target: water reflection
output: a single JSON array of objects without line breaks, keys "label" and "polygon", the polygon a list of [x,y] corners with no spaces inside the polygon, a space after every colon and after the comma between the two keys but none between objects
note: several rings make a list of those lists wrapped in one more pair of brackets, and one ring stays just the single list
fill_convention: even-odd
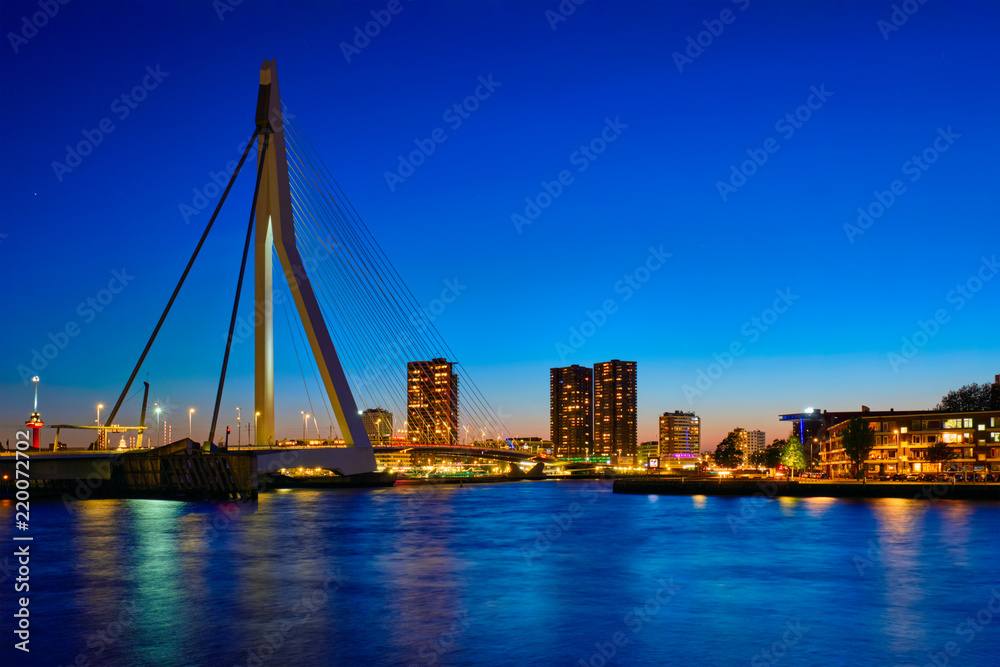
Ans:
[{"label": "water reflection", "polygon": [[[115,501],[80,502],[72,516],[58,502],[31,507],[43,549],[31,565],[40,587],[32,602],[39,635],[46,636],[47,664],[72,664],[79,654],[91,664],[170,665],[398,664],[517,665],[587,662],[620,631],[627,640],[607,664],[745,664],[780,640],[791,622],[812,629],[782,657],[781,665],[866,663],[922,664],[954,634],[955,619],[978,610],[993,581],[1000,526],[1000,507],[983,503],[769,499],[612,495],[607,484],[575,481],[454,487],[407,487],[369,491],[265,493],[256,505]],[[989,641],[963,646],[962,665],[991,664]],[[127,631],[101,646],[88,646],[88,638],[119,628],[124,614]],[[0,508],[0,542],[9,543],[13,508]],[[678,587],[669,600],[655,597],[666,583]],[[0,617],[0,632],[10,632],[10,620]]]}]

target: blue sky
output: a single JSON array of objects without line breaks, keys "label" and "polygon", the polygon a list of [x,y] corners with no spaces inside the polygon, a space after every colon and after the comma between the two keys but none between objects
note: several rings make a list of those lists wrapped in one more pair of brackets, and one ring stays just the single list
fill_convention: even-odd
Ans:
[{"label": "blue sky", "polygon": [[[662,411],[695,410],[704,417],[706,449],[737,425],[784,436],[776,415],[810,406],[833,409],[931,408],[947,390],[1000,373],[1000,279],[996,279],[1000,126],[1000,8],[996,2],[925,3],[891,32],[892,3],[586,2],[551,27],[559,2],[408,2],[349,61],[341,47],[390,3],[264,3],[247,0],[233,7],[211,2],[68,3],[36,31],[25,28],[38,3],[0,4],[3,127],[1,137],[3,308],[0,423],[5,440],[30,412],[31,391],[18,374],[55,333],[75,324],[80,330],[42,369],[41,412],[48,423],[91,423],[96,403],[113,404],[207,220],[208,211],[183,219],[181,207],[232,159],[252,127],[260,62],[277,56],[284,100],[420,302],[428,305],[450,279],[468,287],[434,322],[515,434],[548,436],[548,368],[618,358],[638,361],[640,440],[652,439]],[[242,177],[139,378],[150,378],[151,398],[173,406],[178,436],[190,405],[207,431],[252,183]],[[305,396],[291,350],[278,341],[278,435],[298,433]],[[251,345],[235,348],[223,406],[252,405]],[[390,187],[385,175],[439,127],[448,136],[412,175]],[[115,128],[70,173],[52,166],[106,118]],[[511,221],[564,170],[574,179],[528,226]],[[476,91],[481,76],[496,88],[456,129],[444,112]],[[660,248],[671,256],[627,297],[621,282]],[[616,308],[577,350],[571,334],[610,298]],[[79,308],[124,270],[129,283],[99,312]],[[581,169],[580,149],[599,137],[610,121],[617,135]],[[133,110],[113,101],[145,80],[150,89]],[[735,343],[744,347],[727,369],[709,367]],[[854,228],[860,207],[877,213],[869,226]],[[676,63],[699,33],[703,46]],[[781,290],[785,312],[768,314]],[[730,181],[733,165],[753,175]]]}]

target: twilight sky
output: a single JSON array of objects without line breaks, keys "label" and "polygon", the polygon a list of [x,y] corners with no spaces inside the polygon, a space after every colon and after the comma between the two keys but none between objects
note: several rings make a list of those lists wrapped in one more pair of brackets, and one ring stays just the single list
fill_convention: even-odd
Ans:
[{"label": "twilight sky", "polygon": [[[786,434],[776,415],[810,406],[834,410],[931,408],[947,390],[1000,374],[1000,234],[1000,6],[997,2],[905,3],[915,14],[896,13],[887,2],[527,2],[195,2],[70,2],[44,18],[38,4],[5,1],[0,7],[2,84],[0,263],[2,271],[0,346],[0,438],[9,439],[31,411],[30,373],[41,376],[40,410],[46,423],[93,423],[96,403],[114,403],[213,208],[183,215],[252,131],[260,62],[277,56],[284,101],[421,303],[430,304],[450,280],[466,287],[434,322],[514,434],[548,436],[549,367],[619,358],[638,361],[640,440],[654,439],[658,413],[692,409],[703,417],[705,450],[736,426],[763,429],[769,439]],[[244,173],[138,379],[151,382],[151,399],[170,408],[175,437],[186,434],[187,407],[206,438],[252,186]],[[298,434],[306,401],[291,347],[278,340],[278,437]],[[253,404],[252,345],[236,345],[224,401],[224,423]],[[411,174],[399,163],[440,128],[446,136]],[[479,90],[477,109],[461,116],[451,109]],[[370,21],[388,18],[374,37],[354,40]],[[125,405],[122,422],[137,420],[139,398]],[[66,155],[83,141],[85,156]]]}]

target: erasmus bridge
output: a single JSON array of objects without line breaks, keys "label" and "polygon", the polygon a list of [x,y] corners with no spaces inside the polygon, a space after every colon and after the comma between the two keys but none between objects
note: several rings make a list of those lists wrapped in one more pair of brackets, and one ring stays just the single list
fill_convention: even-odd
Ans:
[{"label": "erasmus bridge", "polygon": [[[456,357],[429,319],[412,317],[423,310],[309,141],[282,104],[275,59],[261,66],[253,135],[113,408],[97,429],[116,432],[136,429],[140,446],[146,418],[145,396],[138,426],[120,426],[115,422],[130,390],[254,145],[257,149],[256,179],[233,301],[210,429],[201,445],[187,440],[187,446],[212,451],[221,449],[219,415],[247,265],[253,262],[254,312],[241,319],[253,321],[256,443],[254,451],[259,472],[276,470],[294,449],[296,465],[327,469],[348,476],[376,471],[375,450],[363,423],[360,407],[381,408],[397,415],[408,415],[407,361]],[[450,417],[423,441],[411,430],[405,442],[389,442],[385,450],[418,449],[433,454],[524,461],[535,456],[514,448],[509,432],[467,373],[463,373],[458,418]],[[323,409],[342,434],[342,446],[275,447],[274,319],[279,309],[279,332],[286,323],[313,416]],[[453,403],[458,405],[458,384],[447,383],[433,391],[453,391]],[[460,446],[455,429],[476,440],[473,446]]]}]

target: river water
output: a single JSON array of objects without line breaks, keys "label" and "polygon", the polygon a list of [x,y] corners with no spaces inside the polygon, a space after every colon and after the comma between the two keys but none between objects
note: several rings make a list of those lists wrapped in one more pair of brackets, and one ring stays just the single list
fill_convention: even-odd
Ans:
[{"label": "river water", "polygon": [[0,661],[4,665],[346,665],[926,665],[1000,665],[1000,504],[949,501],[653,497],[612,494],[608,481],[549,481],[337,491],[288,490],[266,493],[253,505],[131,500],[32,503],[30,520],[30,655],[13,649],[13,593],[14,509],[9,500],[0,505],[0,580]]}]

